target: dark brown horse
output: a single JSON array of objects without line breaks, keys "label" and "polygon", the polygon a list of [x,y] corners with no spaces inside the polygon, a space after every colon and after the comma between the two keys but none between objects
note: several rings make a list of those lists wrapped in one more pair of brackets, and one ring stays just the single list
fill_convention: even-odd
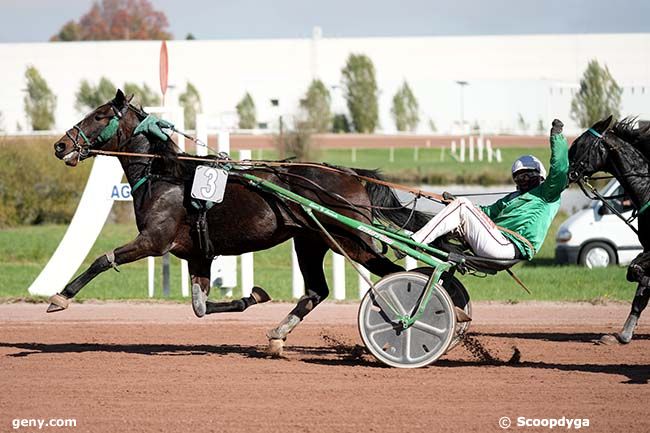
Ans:
[{"label": "dark brown horse", "polygon": [[[256,188],[237,176],[237,170],[231,170],[223,201],[207,211],[194,207],[188,192],[197,162],[180,160],[174,143],[170,138],[148,133],[133,133],[148,114],[130,104],[122,91],[118,90],[113,100],[97,108],[65,134],[54,146],[56,156],[72,167],[98,150],[126,152],[140,154],[156,154],[157,158],[134,156],[118,156],[133,191],[133,202],[139,235],[132,241],[96,259],[91,266],[67,285],[61,293],[53,296],[48,311],[59,311],[66,308],[70,300],[98,274],[110,268],[151,256],[159,256],[169,252],[188,262],[192,285],[193,307],[197,316],[224,311],[242,311],[252,304],[269,300],[263,290],[257,288],[250,297],[229,303],[206,302],[210,287],[210,265],[214,257],[220,255],[234,255],[266,249],[293,238],[307,293],[282,322],[267,334],[276,347],[308,313],[328,296],[329,291],[323,269],[323,260],[327,251],[335,248],[302,208]],[[373,218],[392,222],[413,230],[423,225],[427,216],[404,208],[389,188],[369,183],[364,185],[354,174],[377,177],[376,172],[354,169],[334,171],[326,167],[288,166],[278,168],[260,167],[248,171],[358,220],[372,222]],[[319,215],[319,220],[326,226],[350,257],[376,275],[383,276],[403,269],[386,258],[370,237]],[[202,231],[195,229],[203,214],[209,231],[210,252],[199,246]]]},{"label": "dark brown horse", "polygon": [[[640,316],[650,300],[650,131],[650,127],[633,128],[634,119],[625,119],[616,123],[610,128],[611,116],[595,124],[576,139],[569,150],[570,166],[569,179],[573,182],[581,182],[583,178],[599,171],[605,171],[612,174],[620,183],[638,211],[638,237],[644,251],[632,261],[627,272],[627,281],[639,283],[633,300],[631,310],[621,332],[614,336],[622,343],[630,343]],[[610,342],[612,338],[603,337],[603,342]]]}]

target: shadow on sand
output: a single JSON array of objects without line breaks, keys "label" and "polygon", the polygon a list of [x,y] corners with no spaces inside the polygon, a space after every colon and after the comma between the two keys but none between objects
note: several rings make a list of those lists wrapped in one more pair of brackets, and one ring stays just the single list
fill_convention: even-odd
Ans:
[{"label": "shadow on sand", "polygon": [[[41,354],[103,353],[119,353],[152,356],[202,356],[211,355],[222,356],[237,355],[246,358],[274,358],[265,351],[266,346],[251,346],[227,344],[218,346],[206,345],[161,344],[115,344],[93,343],[8,343],[0,342],[0,348],[19,349],[19,352],[11,353],[4,355],[10,357],[25,357]],[[458,368],[500,366],[514,368],[527,368],[616,375],[627,377],[625,384],[647,384],[650,379],[650,366],[629,364],[567,364],[531,361],[523,361],[512,363],[498,361],[490,363],[476,360],[448,360],[442,359],[428,368]],[[367,354],[364,348],[358,345],[347,345],[337,344],[328,346],[289,346],[285,348],[287,355],[298,354],[300,361],[311,364],[330,366],[347,366],[381,368],[388,368]],[[568,342],[591,343],[599,338],[601,334],[584,333],[580,334],[558,333],[475,333],[475,337],[515,338],[559,342]],[[650,334],[639,334],[634,339],[643,340],[650,340]]]}]

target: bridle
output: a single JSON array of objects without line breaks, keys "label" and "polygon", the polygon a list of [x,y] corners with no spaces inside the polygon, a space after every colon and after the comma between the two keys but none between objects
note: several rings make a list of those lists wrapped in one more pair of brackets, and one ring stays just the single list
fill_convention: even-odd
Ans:
[{"label": "bridle", "polygon": [[[112,139],[118,133],[119,127],[119,122],[131,106],[127,103],[123,109],[119,110],[113,103],[109,103],[114,115],[105,115],[100,118],[110,118],[108,123],[92,141],[79,125],[80,122],[71,129],[66,131],[66,135],[73,144],[73,151],[78,151],[80,160],[90,157],[91,151],[95,147],[103,145]],[[71,131],[77,131],[74,137]],[[82,142],[80,138],[84,140]]]},{"label": "bridle", "polygon": [[[586,162],[589,157],[589,152],[583,152],[576,161],[572,164],[572,168],[569,172],[568,176],[570,182],[575,182],[580,184],[580,181],[584,179],[583,173],[586,168]],[[590,133],[596,137],[596,141],[592,142],[590,146],[594,146],[601,145],[601,143],[607,143],[605,136],[608,131],[602,134],[590,127],[586,132]]]},{"label": "bridle", "polygon": [[[597,189],[588,182],[593,178],[583,175],[586,165],[585,161],[589,158],[588,152],[583,152],[577,160],[572,164],[573,168],[569,173],[569,180],[578,184],[586,197],[592,200],[600,200],[606,208],[620,219],[633,231],[639,236],[638,230],[630,223],[650,207],[650,202],[645,203],[639,210],[635,209],[631,217],[627,219],[615,208],[609,203],[608,198],[601,195]],[[618,146],[607,141],[608,129],[603,135],[591,128],[587,130],[598,139],[590,145],[593,146],[604,144],[608,146],[612,149],[616,149]],[[618,174],[624,177],[630,177],[634,176],[641,177],[650,177],[648,174],[632,173],[622,174]]]}]

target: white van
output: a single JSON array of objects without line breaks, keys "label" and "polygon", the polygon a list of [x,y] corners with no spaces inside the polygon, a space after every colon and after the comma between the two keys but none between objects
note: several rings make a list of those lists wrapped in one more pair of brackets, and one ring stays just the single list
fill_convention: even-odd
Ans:
[{"label": "white van", "polygon": [[[636,234],[618,217],[599,201],[594,201],[589,207],[574,214],[561,225],[556,236],[556,244],[555,257],[557,263],[586,265],[588,268],[603,267],[614,264],[627,265],[643,250]],[[608,202],[627,219],[631,218],[633,207],[629,201],[622,198],[612,198]],[[614,179],[600,192],[605,197],[613,197],[622,196],[624,192],[618,181]],[[636,229],[638,220],[634,219],[632,224]]]}]

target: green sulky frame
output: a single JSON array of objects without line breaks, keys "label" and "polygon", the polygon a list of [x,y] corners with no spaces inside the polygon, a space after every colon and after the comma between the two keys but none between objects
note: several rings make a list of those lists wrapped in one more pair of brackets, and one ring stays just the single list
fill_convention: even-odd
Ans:
[{"label": "green sulky frame", "polygon": [[[250,174],[241,172],[237,174],[248,180],[250,184],[256,187],[276,194],[303,207],[325,233],[329,235],[311,212],[314,211],[340,222],[345,225],[368,235],[434,268],[434,271],[427,285],[424,296],[415,312],[411,315],[400,315],[390,302],[382,297],[404,328],[408,328],[422,316],[435,288],[435,282],[439,281],[443,273],[455,266],[455,264],[447,261],[449,253],[415,241],[403,234],[358,221],[354,219],[338,213],[313,201],[277,185],[271,182]],[[418,251],[415,247],[425,251],[430,254]]]}]

